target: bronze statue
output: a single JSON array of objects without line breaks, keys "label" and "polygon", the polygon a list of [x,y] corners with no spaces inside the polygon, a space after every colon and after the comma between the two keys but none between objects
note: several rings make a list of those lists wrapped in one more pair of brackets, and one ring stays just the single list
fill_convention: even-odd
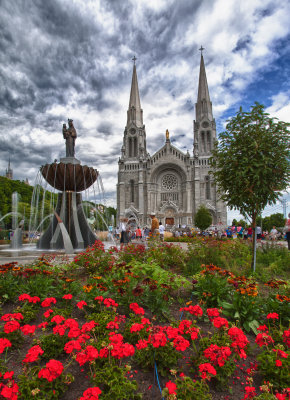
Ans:
[{"label": "bronze statue", "polygon": [[166,139],[168,142],[169,138],[169,132],[167,128],[166,133]]},{"label": "bronze statue", "polygon": [[66,157],[74,157],[75,155],[75,140],[77,136],[76,130],[73,125],[73,121],[72,119],[68,119],[68,127],[67,129],[66,124],[63,124],[63,136],[66,141]]}]

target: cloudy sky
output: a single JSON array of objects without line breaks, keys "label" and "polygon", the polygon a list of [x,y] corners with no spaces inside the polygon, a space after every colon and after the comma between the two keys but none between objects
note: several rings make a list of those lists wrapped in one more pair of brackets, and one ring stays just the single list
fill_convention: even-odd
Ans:
[{"label": "cloudy sky", "polygon": [[[199,48],[203,44],[208,84],[218,131],[222,131],[228,118],[236,113],[241,104],[247,111],[256,100],[265,105],[271,115],[290,123],[290,22],[290,0],[71,0],[0,0],[0,174],[4,175],[10,157],[15,179],[34,181],[40,166],[64,156],[65,149],[61,125],[71,117],[78,132],[76,155],[82,162],[98,169],[102,176],[108,205],[116,205],[117,164],[120,153],[128,106],[132,71],[132,57],[136,55],[138,80],[146,130],[148,151],[152,154],[164,143],[166,129],[169,129],[173,144],[184,151],[192,151],[193,136],[192,125],[195,113],[200,56]],[[277,209],[280,213],[282,208],[279,204]]]}]

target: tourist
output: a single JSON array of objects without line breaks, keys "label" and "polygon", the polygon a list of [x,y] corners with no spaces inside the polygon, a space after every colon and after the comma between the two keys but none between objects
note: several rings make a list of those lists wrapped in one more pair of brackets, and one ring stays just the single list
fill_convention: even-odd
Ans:
[{"label": "tourist", "polygon": [[256,226],[256,232],[257,240],[258,240],[260,241],[262,237],[262,231],[260,226]]},{"label": "tourist", "polygon": [[156,237],[159,236],[159,224],[158,220],[155,215],[155,213],[151,213],[150,215],[151,219],[151,233],[152,237]]},{"label": "tourist", "polygon": [[276,240],[277,238],[278,232],[275,226],[274,225],[270,232],[269,239],[272,240]]},{"label": "tourist", "polygon": [[286,239],[288,243],[288,250],[290,250],[290,212],[288,215],[288,219],[286,221],[285,227],[286,235]]},{"label": "tourist", "polygon": [[141,240],[142,238],[142,233],[140,227],[138,226],[135,232],[136,238],[136,240]]},{"label": "tourist", "polygon": [[249,226],[248,229],[248,236],[247,234],[248,238],[250,238],[251,240],[253,231],[251,226]]},{"label": "tourist", "polygon": [[159,222],[159,226],[160,240],[162,241],[164,240],[164,236],[165,228],[161,221]]},{"label": "tourist", "polygon": [[148,238],[150,233],[150,229],[146,226],[145,225],[144,232],[144,240],[146,241]]},{"label": "tourist", "polygon": [[121,245],[126,244],[128,244],[129,241],[127,225],[128,219],[124,218],[123,217],[120,221],[120,225],[121,235],[120,241]]},{"label": "tourist", "polygon": [[239,225],[238,223],[237,231],[238,237],[241,238],[242,238],[243,234],[243,228],[240,223]]}]

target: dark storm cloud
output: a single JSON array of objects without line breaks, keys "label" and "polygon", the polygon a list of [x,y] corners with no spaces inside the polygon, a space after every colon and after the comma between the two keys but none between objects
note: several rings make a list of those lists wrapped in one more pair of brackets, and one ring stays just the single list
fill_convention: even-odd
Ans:
[{"label": "dark storm cloud", "polygon": [[[222,59],[225,54],[251,54],[253,46],[257,46],[256,36],[259,19],[271,18],[286,2],[268,2],[266,6],[258,4],[243,18],[239,18],[239,7],[229,12],[227,34],[229,38],[237,37],[235,44],[225,53],[219,41],[215,41],[223,27],[223,11],[215,18],[210,17],[218,1],[201,0],[155,1],[103,0],[92,2],[77,0],[24,0],[18,1],[0,0],[0,169],[4,171],[10,154],[15,177],[22,178],[21,173],[30,173],[29,180],[33,181],[39,166],[63,155],[65,150],[62,134],[62,124],[66,122],[68,117],[74,119],[79,139],[76,146],[76,153],[83,163],[101,166],[105,173],[105,178],[111,181],[117,177],[117,161],[120,155],[129,97],[132,69],[132,56],[136,54],[139,86],[147,134],[147,150],[152,154],[164,144],[163,126],[167,120],[175,124],[172,140],[182,148],[192,141],[192,125],[184,126],[183,118],[174,123],[181,115],[194,115],[193,111],[198,80],[199,48],[201,44],[206,47],[206,68],[216,73],[211,65],[223,66],[224,79],[220,80],[217,72],[218,85],[223,91],[217,94],[219,104],[223,104],[225,94],[237,93],[233,83],[242,77],[250,78],[252,74],[230,65],[232,58]],[[274,74],[281,77],[284,70],[284,85],[287,80],[289,66],[288,59],[282,69],[278,64]],[[163,106],[161,123],[159,106],[150,108],[152,96]],[[94,147],[99,138],[103,149]],[[168,105],[165,109],[162,97],[165,95]],[[283,50],[275,47],[276,54],[283,54]],[[114,173],[109,172],[113,164],[116,168]],[[263,34],[259,35],[263,49]],[[198,43],[201,37],[208,43]],[[269,70],[276,67],[268,62]],[[254,65],[253,58],[248,67]]]}]

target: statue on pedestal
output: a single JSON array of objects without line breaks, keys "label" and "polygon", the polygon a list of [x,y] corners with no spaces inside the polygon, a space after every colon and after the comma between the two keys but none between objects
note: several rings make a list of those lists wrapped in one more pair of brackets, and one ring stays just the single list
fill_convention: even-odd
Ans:
[{"label": "statue on pedestal", "polygon": [[72,119],[68,119],[68,127],[67,129],[66,124],[63,124],[63,136],[66,141],[66,157],[74,157],[75,155],[75,140],[77,136],[76,130],[73,125],[73,121]]}]

